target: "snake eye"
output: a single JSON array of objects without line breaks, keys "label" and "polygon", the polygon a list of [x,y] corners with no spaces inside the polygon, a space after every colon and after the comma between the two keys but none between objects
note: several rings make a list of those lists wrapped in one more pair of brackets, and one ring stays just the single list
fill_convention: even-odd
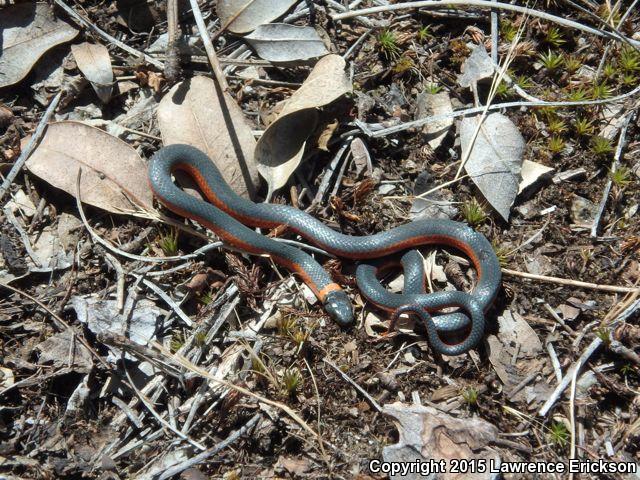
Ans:
[{"label": "snake eye", "polygon": [[352,325],[354,319],[353,310],[349,298],[345,292],[341,290],[336,290],[327,294],[324,300],[324,306],[330,317],[343,327]]}]

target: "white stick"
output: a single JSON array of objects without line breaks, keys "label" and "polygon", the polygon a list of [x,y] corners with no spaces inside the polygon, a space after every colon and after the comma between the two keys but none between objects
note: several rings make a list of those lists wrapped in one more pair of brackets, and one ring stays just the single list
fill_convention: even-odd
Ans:
[{"label": "white stick", "polygon": [[429,0],[427,1],[416,1],[350,11],[332,15],[334,21],[384,12],[410,9],[425,8],[434,8],[444,6],[456,5],[473,6],[484,8],[507,10],[539,18],[601,37],[624,41],[637,47],[640,46],[640,41],[634,40],[627,37],[623,37],[615,33],[605,31],[586,26],[574,21],[559,17],[526,7],[498,2],[483,0]]},{"label": "white stick", "polygon": [[13,181],[21,170],[33,150],[40,139],[50,118],[53,114],[62,96],[62,92],[59,92],[50,103],[39,123],[34,133],[9,172],[0,188],[0,201],[1,201]]}]

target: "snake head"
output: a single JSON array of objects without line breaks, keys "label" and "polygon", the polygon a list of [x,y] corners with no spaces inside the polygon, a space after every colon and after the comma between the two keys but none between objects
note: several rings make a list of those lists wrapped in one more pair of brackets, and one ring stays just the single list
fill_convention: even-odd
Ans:
[{"label": "snake head", "polygon": [[352,306],[348,296],[343,290],[335,290],[330,292],[325,296],[324,303],[324,307],[330,317],[343,327],[350,326],[354,320],[354,316]]}]

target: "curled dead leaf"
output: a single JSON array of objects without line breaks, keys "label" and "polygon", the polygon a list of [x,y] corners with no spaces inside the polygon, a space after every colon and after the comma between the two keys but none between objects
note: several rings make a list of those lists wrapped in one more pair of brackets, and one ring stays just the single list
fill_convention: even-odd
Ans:
[{"label": "curled dead leaf", "polygon": [[109,52],[105,46],[98,44],[91,44],[86,42],[81,44],[71,46],[71,50],[75,59],[78,68],[91,83],[96,93],[102,102],[107,103],[110,99],[113,88],[113,84],[114,80]]},{"label": "curled dead leaf", "polygon": [[255,159],[260,173],[268,183],[270,193],[284,186],[301,161],[307,139],[315,129],[318,119],[317,109],[331,103],[351,91],[352,87],[344,71],[345,60],[339,55],[327,55],[318,62],[302,85],[285,104],[279,116],[265,131],[256,144]]}]

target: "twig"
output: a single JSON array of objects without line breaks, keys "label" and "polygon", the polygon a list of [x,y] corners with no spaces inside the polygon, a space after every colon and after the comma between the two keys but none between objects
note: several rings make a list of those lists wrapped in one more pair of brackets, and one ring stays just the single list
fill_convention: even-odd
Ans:
[{"label": "twig", "polygon": [[111,400],[113,404],[120,408],[129,419],[135,426],[136,428],[140,429],[144,428],[141,420],[131,408],[123,401],[118,397],[114,395]]},{"label": "twig", "polygon": [[636,364],[636,365],[640,365],[640,357],[631,349],[627,347],[617,340],[611,338],[609,348],[611,351],[619,355],[625,359]]},{"label": "twig", "polygon": [[303,360],[311,378],[313,384],[316,397],[317,405],[317,422],[318,434],[320,438],[319,446],[325,462],[328,462],[328,457],[324,447],[322,439],[321,418],[321,404],[322,404],[318,387],[315,377],[311,368],[306,358],[303,357]]},{"label": "twig", "polygon": [[573,364],[557,386],[552,394],[538,412],[540,416],[545,416],[571,382],[575,371],[579,370],[588,360],[595,351],[603,344],[602,338],[596,337],[582,354],[579,358],[577,362]]},{"label": "twig", "polygon": [[556,378],[559,384],[562,380],[562,373],[561,366],[554,348],[551,341],[547,341],[546,344],[547,350],[549,354]]},{"label": "twig", "polygon": [[89,29],[109,42],[137,58],[142,58],[149,63],[160,70],[164,70],[164,65],[159,61],[148,55],[133,48],[118,40],[91,23],[90,21],[60,0],[53,0],[57,5],[64,10],[81,25]]},{"label": "twig", "polygon": [[329,165],[325,170],[323,177],[312,204],[322,204],[325,200],[327,191],[331,183],[333,176],[336,171],[345,152],[349,146],[353,137],[349,137],[344,140],[341,146]]},{"label": "twig", "polygon": [[508,398],[512,398],[518,393],[527,385],[536,378],[539,374],[539,372],[533,372],[526,377],[509,392],[508,391],[507,396]]},{"label": "twig", "polygon": [[[351,7],[347,8],[338,2],[334,0],[326,0],[328,5],[333,7],[342,12],[348,12]],[[362,18],[359,17],[355,20],[364,26],[370,28],[374,26],[373,22],[366,18],[362,17]]]},{"label": "twig", "polygon": [[347,60],[359,45],[373,32],[373,31],[372,27],[363,33],[348,49],[343,55],[343,59]]},{"label": "twig", "polygon": [[242,427],[231,434],[224,440],[216,445],[212,448],[201,453],[191,458],[169,468],[160,475],[157,480],[166,480],[201,462],[202,462],[226,448],[237,440],[257,424],[261,417],[261,412],[258,412],[246,423]]},{"label": "twig", "polygon": [[40,259],[35,252],[32,247],[29,237],[27,233],[22,227],[13,213],[7,206],[2,210],[4,210],[7,221],[12,224],[18,233],[22,241],[24,247],[27,253],[34,263],[39,270],[54,270],[51,267],[47,268],[42,264]]},{"label": "twig", "polygon": [[454,5],[473,6],[484,8],[507,10],[539,18],[601,37],[622,41],[636,46],[640,45],[640,41],[635,40],[613,33],[583,25],[577,22],[526,7],[498,2],[483,0],[429,0],[425,1],[415,1],[349,11],[337,14],[331,15],[334,21],[343,20],[350,18],[376,14],[383,12],[395,11],[408,9],[431,8]]},{"label": "twig", "polygon": [[175,83],[178,79],[180,72],[180,50],[178,46],[179,39],[178,22],[178,17],[179,11],[178,4],[178,0],[167,0],[167,33],[168,39],[165,62],[165,78],[171,83]]},{"label": "twig", "polygon": [[327,358],[324,358],[323,361],[336,371],[343,379],[354,387],[378,412],[382,412],[382,408],[374,398],[370,396],[367,392],[348,376],[337,366],[331,361]]},{"label": "twig", "polygon": [[[575,416],[575,401],[576,385],[578,370],[576,369],[573,373],[571,380],[571,382],[569,412],[571,431],[570,452],[569,456],[569,460],[572,461],[575,459],[576,447],[576,432],[575,425],[576,421]],[[569,480],[573,480],[573,470],[570,474]]]},{"label": "twig", "polygon": [[200,10],[197,0],[190,0],[190,3],[197,26],[205,48],[206,53],[217,81],[222,91],[225,92],[228,90],[228,85],[219,63],[217,56]]},{"label": "twig", "polygon": [[[541,408],[538,413],[541,416],[546,416],[547,414],[557,401],[572,380],[575,371],[580,370],[584,364],[588,361],[591,356],[604,342],[601,337],[596,337],[589,345],[575,363],[570,367],[565,375],[557,386],[554,391]],[[608,324],[607,328],[611,330],[618,324],[623,322],[637,310],[640,306],[640,299],[637,299],[638,291],[636,291],[631,297],[628,302],[623,302],[626,307],[613,321]]]},{"label": "twig", "polygon": [[523,107],[527,108],[538,107],[565,107],[580,106],[599,105],[618,102],[628,98],[640,92],[640,85],[632,90],[624,94],[606,99],[564,102],[560,101],[551,102],[547,101],[532,102],[528,101],[520,101],[492,104],[488,107],[484,106],[465,109],[455,110],[449,113],[428,117],[421,118],[413,121],[402,123],[389,127],[376,130],[366,123],[357,120],[353,123],[358,127],[368,136],[373,138],[382,137],[397,133],[409,129],[421,127],[428,124],[454,118],[480,113],[487,109],[491,111],[509,108],[519,108]]},{"label": "twig", "polygon": [[[187,326],[192,327],[193,323],[191,319],[182,310],[175,301],[159,287],[149,280],[143,278],[142,283],[146,286],[162,299],[178,316]],[[134,273],[130,273],[128,274],[136,278],[141,278],[141,276]]]},{"label": "twig", "polygon": [[[618,169],[623,148],[624,148],[626,134],[628,127],[632,119],[635,115],[635,111],[631,111],[625,118],[622,125],[616,149],[611,166],[611,173],[614,173]],[[605,211],[608,199],[613,183],[611,176],[610,175],[605,186],[599,206],[597,214],[594,219],[590,233],[591,237],[597,237],[599,230],[602,217]]]},{"label": "twig", "polygon": [[62,96],[62,90],[51,101],[29,141],[14,164],[0,187],[0,202],[3,200],[4,196],[12,183],[24,165],[30,155],[39,141],[43,133],[50,118],[53,114]]},{"label": "twig", "polygon": [[175,428],[158,414],[155,410],[150,400],[139,391],[132,379],[126,366],[126,362],[123,362],[123,368],[130,385],[129,385],[147,409],[156,419],[160,424],[181,438],[200,450],[207,450],[204,446],[198,442],[195,441]]},{"label": "twig", "polygon": [[595,290],[622,293],[632,293],[640,290],[640,287],[626,287],[610,285],[605,285],[579,281],[557,277],[540,275],[517,271],[504,268],[503,267],[502,272],[508,275],[546,282]]},{"label": "twig", "polygon": [[124,305],[124,298],[125,278],[124,271],[122,265],[116,257],[107,252],[104,252],[105,257],[105,261],[116,271],[117,280],[116,297],[117,299],[118,313],[122,313]]},{"label": "twig", "polygon": [[491,57],[494,64],[498,64],[498,31],[499,33],[498,27],[499,19],[497,11],[493,10],[491,12],[491,43],[492,47],[491,52]]}]

